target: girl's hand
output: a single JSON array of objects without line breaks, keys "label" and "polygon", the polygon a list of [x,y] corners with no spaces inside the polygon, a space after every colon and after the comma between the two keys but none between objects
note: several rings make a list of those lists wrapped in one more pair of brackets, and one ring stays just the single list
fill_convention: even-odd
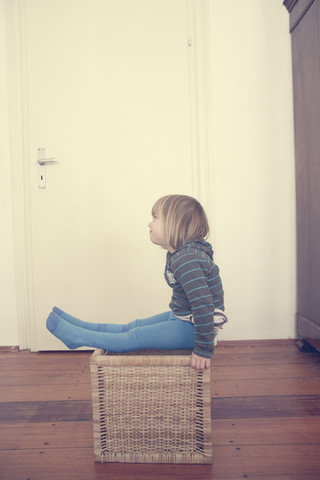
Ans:
[{"label": "girl's hand", "polygon": [[211,359],[201,357],[193,353],[192,352],[191,359],[191,367],[196,369],[199,370],[209,369],[211,364]]}]

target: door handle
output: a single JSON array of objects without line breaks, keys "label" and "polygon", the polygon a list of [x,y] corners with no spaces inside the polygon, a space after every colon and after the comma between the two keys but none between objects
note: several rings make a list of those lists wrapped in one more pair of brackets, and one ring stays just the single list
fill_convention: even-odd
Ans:
[{"label": "door handle", "polygon": [[45,154],[45,148],[38,148],[38,156],[37,160],[38,166],[38,187],[41,189],[46,189],[46,165],[49,164],[57,162],[56,158],[47,158]]},{"label": "door handle", "polygon": [[49,163],[54,163],[57,161],[56,158],[46,158],[45,153],[45,148],[38,148],[38,156],[37,163],[40,165],[45,165]]},{"label": "door handle", "polygon": [[43,159],[38,159],[37,163],[40,165],[44,165],[50,163],[55,163],[57,160],[54,158],[45,158]]}]

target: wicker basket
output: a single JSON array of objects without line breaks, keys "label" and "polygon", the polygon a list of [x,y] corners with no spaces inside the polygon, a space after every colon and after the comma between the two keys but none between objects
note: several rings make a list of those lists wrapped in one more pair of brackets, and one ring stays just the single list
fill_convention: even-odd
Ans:
[{"label": "wicker basket", "polygon": [[93,405],[94,449],[95,462],[169,463],[189,463],[208,464],[212,463],[210,389],[210,370],[196,371],[190,367],[190,351],[176,351],[142,350],[125,354],[112,354],[99,349],[93,353],[90,360]]}]

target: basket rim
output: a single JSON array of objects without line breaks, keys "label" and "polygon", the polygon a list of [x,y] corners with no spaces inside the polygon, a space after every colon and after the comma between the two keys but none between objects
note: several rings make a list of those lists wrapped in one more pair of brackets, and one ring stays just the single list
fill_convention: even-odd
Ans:
[{"label": "basket rim", "polygon": [[[121,354],[114,354],[102,349],[96,349],[90,357],[90,364],[100,366],[157,366],[183,366],[190,367],[191,365],[190,357],[191,351],[183,350],[170,351],[166,350],[162,351],[154,350],[143,350]],[[210,369],[201,372],[209,372]]]}]

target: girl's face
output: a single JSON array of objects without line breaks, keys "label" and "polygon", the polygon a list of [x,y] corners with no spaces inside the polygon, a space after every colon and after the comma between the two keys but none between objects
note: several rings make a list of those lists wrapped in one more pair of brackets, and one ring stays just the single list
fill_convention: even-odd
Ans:
[{"label": "girl's face", "polygon": [[150,229],[150,240],[155,244],[161,246],[166,249],[168,249],[165,243],[164,234],[164,230],[163,221],[161,217],[158,213],[154,213],[152,218],[153,218],[151,222],[147,225]]}]

